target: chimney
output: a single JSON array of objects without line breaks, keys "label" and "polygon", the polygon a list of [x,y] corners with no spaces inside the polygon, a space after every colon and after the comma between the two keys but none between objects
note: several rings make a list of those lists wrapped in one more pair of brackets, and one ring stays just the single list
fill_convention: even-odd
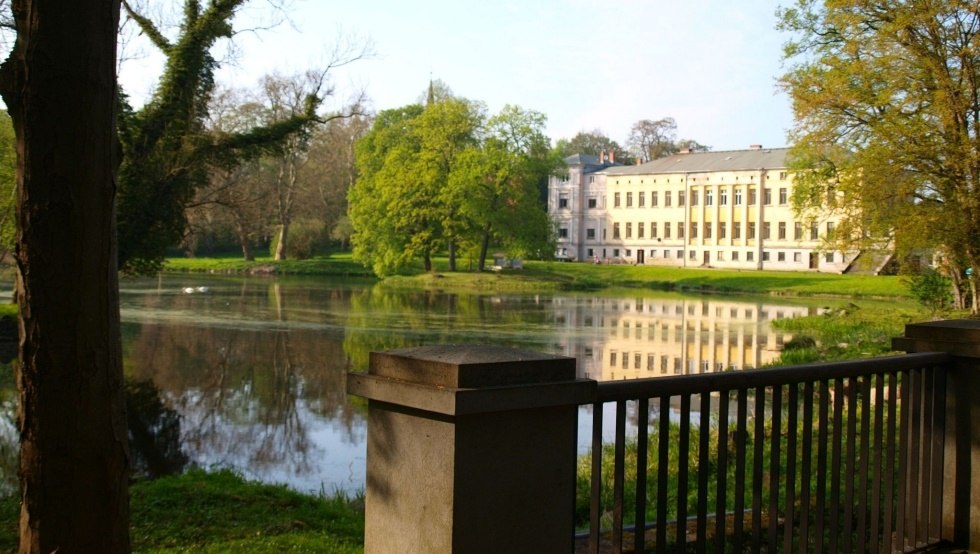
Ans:
[{"label": "chimney", "polygon": [[763,146],[762,144],[753,144],[749,146],[750,151],[751,150],[760,150],[764,147]]},{"label": "chimney", "polygon": [[606,154],[604,150],[601,150],[599,154],[599,163],[604,165],[606,157]]},{"label": "chimney", "polygon": [[611,163],[615,163],[615,150],[610,150],[609,155],[609,162]]}]

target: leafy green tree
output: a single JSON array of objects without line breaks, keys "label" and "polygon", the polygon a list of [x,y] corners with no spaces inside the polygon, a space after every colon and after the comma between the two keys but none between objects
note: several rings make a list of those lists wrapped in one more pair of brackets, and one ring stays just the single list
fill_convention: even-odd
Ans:
[{"label": "leafy green tree", "polygon": [[479,246],[478,269],[484,271],[490,245],[497,242],[515,256],[539,255],[544,252],[551,253],[554,248],[551,225],[544,208],[538,201],[537,183],[557,167],[559,158],[551,152],[548,139],[544,134],[546,117],[538,112],[528,111],[509,105],[488,121],[485,141],[481,144],[472,146],[461,154],[451,173],[447,195],[459,208],[461,227],[470,230]]},{"label": "leafy green tree", "polygon": [[[554,148],[557,156],[562,159],[576,154],[585,154],[598,156],[602,152],[614,152],[618,155],[625,154],[626,150],[599,130],[595,129],[591,131],[581,131],[570,139],[561,138],[557,140]],[[625,156],[618,156],[623,158],[620,162],[629,163]]]},{"label": "leafy green tree", "polygon": [[924,2],[854,0],[849,2],[798,0],[791,7],[778,10],[779,29],[793,34],[785,46],[784,58],[792,64],[780,83],[792,97],[796,123],[793,132],[792,164],[796,174],[793,204],[811,219],[828,208],[841,218],[832,239],[838,248],[894,249],[900,259],[918,251],[934,251],[946,276],[955,284],[962,275],[969,283],[972,313],[980,313],[977,282],[980,266],[980,114],[980,14],[973,3],[956,0]]},{"label": "leafy green tree", "polygon": [[352,240],[355,257],[372,267],[379,276],[398,271],[414,259],[421,258],[426,271],[432,271],[432,254],[447,246],[450,253],[450,266],[454,269],[455,248],[462,233],[457,204],[445,202],[444,191],[448,185],[450,172],[458,154],[474,142],[483,117],[482,106],[462,99],[448,98],[423,107],[416,105],[380,113],[372,129],[357,145],[358,179],[350,194],[350,219],[355,230]]},{"label": "leafy green tree", "polygon": [[372,268],[375,274],[383,276],[396,272],[418,256],[430,256],[432,225],[426,218],[431,216],[426,210],[427,199],[419,191],[419,176],[415,171],[420,142],[413,131],[413,121],[422,114],[423,106],[416,104],[401,108],[382,111],[377,116],[371,130],[356,144],[356,163],[359,175],[355,184],[349,191],[349,215],[354,232],[351,238],[354,257]]}]

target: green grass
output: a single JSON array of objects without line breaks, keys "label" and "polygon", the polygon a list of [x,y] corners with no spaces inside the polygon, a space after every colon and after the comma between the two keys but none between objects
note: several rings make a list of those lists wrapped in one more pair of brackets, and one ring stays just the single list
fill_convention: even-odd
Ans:
[{"label": "green grass", "polygon": [[[229,471],[208,472],[193,470],[183,475],[136,483],[130,487],[131,510],[131,537],[134,553],[230,552],[251,554],[300,552],[345,554],[363,552],[364,521],[361,500],[341,496],[303,495],[285,487],[250,482]],[[19,505],[17,497],[0,500],[0,552],[16,552]]]},{"label": "green grass", "polygon": [[[458,265],[459,271],[449,272],[446,258],[435,258],[434,272],[424,273],[419,265],[408,268],[404,274],[387,278],[384,282],[392,287],[405,288],[449,289],[482,291],[537,292],[624,288],[702,293],[757,294],[789,296],[872,298],[910,298],[908,291],[898,276],[844,275],[809,272],[745,271],[687,268],[528,261],[523,270],[506,270],[498,272],[478,272],[469,270],[470,263],[462,259]],[[282,275],[311,275],[372,277],[371,271],[352,259],[351,254],[334,254],[330,256],[301,260],[274,261],[270,258],[260,258],[253,262],[245,262],[240,257],[208,258],[172,258],[167,260],[164,270],[178,272],[245,273],[258,269]]]}]

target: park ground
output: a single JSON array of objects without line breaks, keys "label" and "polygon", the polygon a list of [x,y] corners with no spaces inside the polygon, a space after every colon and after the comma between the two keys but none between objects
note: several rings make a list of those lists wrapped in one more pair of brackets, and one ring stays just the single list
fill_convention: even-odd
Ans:
[{"label": "park ground", "polygon": [[[890,338],[901,334],[905,323],[936,318],[914,302],[901,277],[807,273],[734,271],[544,262],[527,262],[524,269],[482,273],[467,271],[465,260],[459,272],[448,272],[445,259],[438,259],[435,273],[423,273],[420,269],[381,281],[383,286],[468,291],[548,292],[555,291],[669,291],[676,293],[787,296],[829,308],[822,315],[777,322],[781,328],[807,339],[790,342],[784,352],[782,363],[852,358],[887,354]],[[131,490],[133,552],[158,553],[197,552],[286,553],[346,553],[363,552],[363,499],[358,495],[352,496],[323,491],[302,494],[283,487],[250,482],[231,472],[193,470],[183,475],[133,483]],[[374,279],[369,271],[345,254],[306,260],[244,262],[239,258],[169,259],[165,270],[247,274],[312,275]],[[19,503],[17,495],[0,499],[0,552],[16,552]]]}]

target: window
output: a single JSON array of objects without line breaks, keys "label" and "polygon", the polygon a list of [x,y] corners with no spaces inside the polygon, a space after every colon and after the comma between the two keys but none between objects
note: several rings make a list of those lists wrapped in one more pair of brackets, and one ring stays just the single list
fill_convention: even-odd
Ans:
[{"label": "window", "polygon": [[637,352],[638,353],[634,353],[634,369],[640,369],[641,365],[641,361],[642,357],[641,353]]},{"label": "window", "polygon": [[619,209],[620,205],[620,194],[621,193],[618,192],[614,193],[614,207]]},{"label": "window", "polygon": [[566,193],[561,193],[559,197],[558,205],[559,209],[567,209],[568,207],[568,194]]},{"label": "window", "polygon": [[799,252],[794,252],[793,259],[794,262],[801,262],[801,253]]},{"label": "window", "polygon": [[724,261],[724,251],[723,251],[720,250],[716,252],[716,260],[719,261]]},{"label": "window", "polygon": [[763,188],[763,204],[766,205],[771,205],[772,201],[771,189],[767,188]]},{"label": "window", "polygon": [[750,262],[754,261],[754,252],[752,251],[748,251],[746,254],[746,261]]},{"label": "window", "polygon": [[669,223],[665,222],[664,225],[664,238],[670,239],[671,237],[671,227]]},{"label": "window", "polygon": [[829,240],[833,238],[834,231],[835,227],[835,223],[833,222],[827,222],[826,226],[827,232],[827,239]]},{"label": "window", "polygon": [[803,232],[802,227],[802,223],[798,222],[794,222],[794,240],[802,240]]},{"label": "window", "polygon": [[690,225],[690,238],[695,239],[697,238],[698,234],[698,226],[696,222],[691,222]]},{"label": "window", "polygon": [[742,226],[740,222],[735,222],[737,223],[734,223],[732,228],[733,234],[733,239],[741,239],[741,234]]},{"label": "window", "polygon": [[638,193],[638,207],[642,208],[645,207],[645,192],[641,191],[639,192]]},{"label": "window", "polygon": [[755,205],[756,203],[756,190],[753,188],[749,188],[748,191],[748,204],[751,205]]},{"label": "window", "polygon": [[811,223],[810,236],[810,240],[818,240],[818,235],[819,231],[818,229],[818,225],[815,221],[814,223]]},{"label": "window", "polygon": [[786,180],[787,176],[787,172],[783,171],[784,172],[779,172],[779,180]]},{"label": "window", "polygon": [[563,239],[567,239],[568,237],[568,229],[566,228],[560,228],[559,231],[559,238]]},{"label": "window", "polygon": [[756,238],[756,226],[755,222],[749,222],[748,225],[747,233],[748,237],[746,238],[752,239]]},{"label": "window", "polygon": [[762,254],[762,261],[769,261],[770,257],[770,253],[768,251],[764,251]]},{"label": "window", "polygon": [[625,227],[626,231],[625,239],[626,238],[628,239],[632,238],[632,224],[631,222],[627,222]]},{"label": "window", "polygon": [[685,206],[685,203],[686,195],[685,191],[678,191],[677,196],[678,200],[677,201],[677,205],[680,206]]},{"label": "window", "polygon": [[763,222],[762,233],[762,238],[767,240],[770,239],[771,233],[771,223],[769,222]]},{"label": "window", "polygon": [[732,261],[739,261],[739,253],[738,251],[734,251],[731,253],[732,259]]},{"label": "window", "polygon": [[682,239],[684,238],[684,227],[682,222],[678,222],[676,223],[677,231],[677,238]]},{"label": "window", "polygon": [[691,205],[693,206],[697,206],[699,202],[699,194],[697,190],[692,190],[691,193]]},{"label": "window", "polygon": [[614,367],[617,363],[617,352],[615,351],[611,351],[610,354],[610,366]]},{"label": "window", "polygon": [[787,189],[785,188],[780,188],[779,191],[779,204],[784,206],[787,205],[788,201],[788,196]]},{"label": "window", "polygon": [[683,250],[676,250],[676,256],[678,259],[682,259],[683,257]]},{"label": "window", "polygon": [[587,257],[592,258],[595,256],[594,249],[590,248],[588,249],[587,250]]},{"label": "window", "polygon": [[656,222],[651,222],[650,228],[651,234],[651,238],[656,238],[657,236],[657,226]]},{"label": "window", "polygon": [[651,258],[655,258],[656,256],[656,250],[652,249],[650,249],[649,253],[649,257]]},{"label": "window", "polygon": [[704,238],[707,239],[711,239],[712,237],[712,224],[709,222],[705,222],[704,225]]},{"label": "window", "polygon": [[586,238],[589,240],[594,240],[596,237],[595,228],[588,228],[586,232]]},{"label": "window", "polygon": [[621,358],[622,362],[622,369],[628,369],[629,367],[629,354],[628,352],[624,352]]},{"label": "window", "polygon": [[604,226],[604,228],[602,228],[602,238],[604,241],[607,237],[607,230]]},{"label": "window", "polygon": [[777,261],[782,262],[784,262],[786,258],[785,253],[786,252],[778,252],[777,255]]},{"label": "window", "polygon": [[665,249],[663,252],[663,257],[668,259],[671,257],[670,252],[669,250]]},{"label": "window", "polygon": [[626,207],[629,208],[633,206],[633,193],[631,192],[627,192],[626,195]]},{"label": "window", "polygon": [[728,191],[725,189],[723,189],[719,191],[719,205],[720,205],[724,206],[728,204]]},{"label": "window", "polygon": [[652,191],[651,194],[651,206],[655,207],[658,206],[658,192],[656,191]]},{"label": "window", "polygon": [[826,253],[825,256],[825,261],[828,263],[833,263],[834,261],[834,254],[832,253]]},{"label": "window", "polygon": [[588,200],[588,208],[593,209],[597,208],[597,199],[594,197],[590,197]]},{"label": "window", "polygon": [[778,231],[777,238],[780,240],[786,240],[786,226],[787,228],[786,222],[778,222]]},{"label": "window", "polygon": [[688,252],[689,256],[688,256],[690,260],[695,260],[696,258],[696,251],[692,250],[691,250]]},{"label": "window", "polygon": [[713,192],[711,189],[707,189],[706,191],[705,189],[705,205],[708,206],[712,206],[713,204]]},{"label": "window", "polygon": [[727,237],[727,230],[728,224],[726,223],[720,223],[718,227],[719,233],[719,239],[726,239]]},{"label": "window", "polygon": [[734,194],[734,204],[737,205],[742,205],[742,190],[740,189],[735,189]]},{"label": "window", "polygon": [[620,237],[620,224],[617,222],[613,224],[613,239],[619,239]]},{"label": "window", "polygon": [[650,371],[654,370],[655,366],[655,360],[656,358],[654,354],[648,354],[647,357],[647,361],[646,368],[649,372]]},{"label": "window", "polygon": [[613,249],[613,256],[614,258],[618,258],[620,254],[620,250],[617,248],[618,249]]},{"label": "window", "polygon": [[672,196],[670,191],[665,191],[664,198],[664,203],[665,207],[671,207],[672,205]]},{"label": "window", "polygon": [[643,221],[638,223],[637,233],[637,237],[641,239],[644,238],[644,225]]}]

